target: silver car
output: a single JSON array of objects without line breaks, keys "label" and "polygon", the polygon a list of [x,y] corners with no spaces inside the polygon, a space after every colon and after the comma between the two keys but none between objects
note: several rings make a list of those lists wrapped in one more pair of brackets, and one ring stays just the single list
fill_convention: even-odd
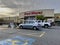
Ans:
[{"label": "silver car", "polygon": [[25,21],[23,22],[25,23],[19,24],[19,28],[30,28],[36,30],[41,28],[40,24],[37,24],[39,23],[35,20],[29,20]]}]

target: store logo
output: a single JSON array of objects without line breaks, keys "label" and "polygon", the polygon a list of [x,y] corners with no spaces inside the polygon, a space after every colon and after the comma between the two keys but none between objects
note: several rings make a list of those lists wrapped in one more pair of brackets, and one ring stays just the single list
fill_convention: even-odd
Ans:
[{"label": "store logo", "polygon": [[35,14],[42,14],[42,12],[25,12],[24,15],[28,15]]}]

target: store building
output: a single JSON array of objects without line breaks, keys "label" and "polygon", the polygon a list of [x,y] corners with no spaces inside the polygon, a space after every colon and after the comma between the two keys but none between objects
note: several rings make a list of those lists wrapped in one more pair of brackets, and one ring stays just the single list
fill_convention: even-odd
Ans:
[{"label": "store building", "polygon": [[[42,15],[47,18],[47,20],[54,22],[55,21],[56,22],[60,22],[60,13],[55,13],[54,15],[54,9],[39,9],[41,10],[36,10],[23,12],[19,13],[19,16],[9,17],[5,17],[1,18],[0,20],[2,19],[6,22],[3,23],[8,23],[12,21],[16,23],[20,23],[24,20],[30,20],[28,19],[32,20],[36,19],[37,14],[38,15]],[[1,22],[2,22],[1,20],[0,23]]]},{"label": "store building", "polygon": [[58,24],[60,27],[60,13],[56,13],[54,14],[55,18],[55,22],[57,26]]},{"label": "store building", "polygon": [[19,16],[15,16],[13,17],[6,17],[2,18],[4,21],[4,23],[8,23],[12,22],[16,23],[20,23],[20,21]]},{"label": "store building", "polygon": [[21,19],[25,20],[23,19],[28,20],[28,19],[33,20],[37,18],[34,18],[38,15],[42,15],[48,19],[46,20],[53,21],[54,21],[54,9],[39,9],[41,10],[36,10],[23,12],[19,14],[20,19]]},{"label": "store building", "polygon": [[60,13],[55,13],[54,16],[55,16],[55,20],[56,22],[60,22]]}]

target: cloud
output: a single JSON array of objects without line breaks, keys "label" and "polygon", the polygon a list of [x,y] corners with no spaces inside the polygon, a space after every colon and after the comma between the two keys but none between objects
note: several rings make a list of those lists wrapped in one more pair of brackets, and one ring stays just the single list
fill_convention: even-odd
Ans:
[{"label": "cloud", "polygon": [[[5,11],[1,11],[7,13],[10,15],[18,15],[19,12],[22,12],[31,10],[35,10],[44,9],[48,9],[46,8],[51,9],[51,8],[56,10],[54,11],[57,12],[55,11],[59,12],[60,6],[59,7],[60,1],[60,0],[0,0],[0,7],[3,8],[7,8],[9,9],[4,9]],[[8,11],[9,10],[11,11]],[[3,9],[2,9],[2,10],[3,10]]]},{"label": "cloud", "polygon": [[16,15],[17,16],[14,9],[6,8],[0,8],[0,16],[4,16],[3,15],[10,17],[8,16],[15,16]]},{"label": "cloud", "polygon": [[0,7],[7,7],[5,5],[1,4]]},{"label": "cloud", "polygon": [[8,8],[0,8],[0,13],[3,13],[1,12],[6,13],[12,13],[14,11],[12,9]]},{"label": "cloud", "polygon": [[23,2],[18,2],[14,1],[13,3],[17,5],[25,5],[25,3]]}]

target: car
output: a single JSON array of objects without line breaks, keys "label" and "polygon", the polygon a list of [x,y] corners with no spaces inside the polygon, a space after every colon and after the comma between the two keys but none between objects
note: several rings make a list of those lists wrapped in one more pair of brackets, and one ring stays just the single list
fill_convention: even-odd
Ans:
[{"label": "car", "polygon": [[37,24],[39,23],[35,20],[28,20],[24,21],[24,23],[20,24],[19,23],[19,28],[30,28],[36,30],[38,29],[39,31],[41,28],[40,24]]}]

